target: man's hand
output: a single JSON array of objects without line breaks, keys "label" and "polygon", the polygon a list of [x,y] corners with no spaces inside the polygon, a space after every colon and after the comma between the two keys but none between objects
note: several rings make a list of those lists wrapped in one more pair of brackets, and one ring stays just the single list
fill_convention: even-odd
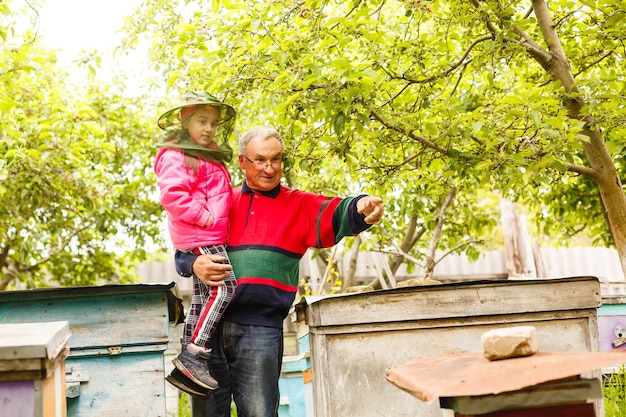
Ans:
[{"label": "man's hand", "polygon": [[364,221],[368,224],[372,224],[380,221],[382,217],[384,211],[383,204],[383,200],[379,197],[367,196],[362,198],[357,201],[357,209],[358,213],[365,215]]},{"label": "man's hand", "polygon": [[204,254],[197,257],[192,266],[193,272],[201,281],[210,286],[220,286],[225,285],[223,281],[229,274],[232,269],[232,265],[223,263],[227,259],[224,257],[219,255],[209,254]]}]

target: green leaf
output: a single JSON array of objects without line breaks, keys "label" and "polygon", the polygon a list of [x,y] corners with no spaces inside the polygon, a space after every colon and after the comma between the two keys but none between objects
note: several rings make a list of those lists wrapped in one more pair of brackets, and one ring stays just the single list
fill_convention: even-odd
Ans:
[{"label": "green leaf", "polygon": [[516,95],[511,95],[504,97],[502,100],[503,103],[510,104],[516,106],[522,106],[526,104],[524,99]]},{"label": "green leaf", "polygon": [[345,128],[345,124],[346,120],[345,115],[342,111],[338,111],[335,115],[332,122],[333,129],[335,133],[338,137],[342,136]]}]

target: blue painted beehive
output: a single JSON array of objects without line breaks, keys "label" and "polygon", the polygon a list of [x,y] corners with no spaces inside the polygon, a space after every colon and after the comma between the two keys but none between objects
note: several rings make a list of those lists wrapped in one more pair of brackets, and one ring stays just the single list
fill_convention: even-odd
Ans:
[{"label": "blue painted beehive", "polygon": [[307,410],[306,394],[307,394],[304,380],[305,376],[304,372],[311,367],[308,353],[296,356],[287,356],[283,357],[281,376],[279,380],[280,402],[278,412],[278,417],[308,417],[312,416],[311,410]]},{"label": "blue painted beehive", "polygon": [[111,285],[86,287],[50,288],[33,290],[0,292],[0,323],[11,323],[68,321],[72,335],[69,342],[70,352],[66,362],[67,417],[166,417],[164,371],[164,354],[169,341],[170,322],[177,324],[183,320],[182,301],[171,292],[176,283],[164,284]]}]

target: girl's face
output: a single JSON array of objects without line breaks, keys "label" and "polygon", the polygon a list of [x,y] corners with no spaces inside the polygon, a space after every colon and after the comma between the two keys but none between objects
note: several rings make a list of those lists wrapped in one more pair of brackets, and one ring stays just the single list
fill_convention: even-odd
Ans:
[{"label": "girl's face", "polygon": [[203,147],[210,147],[213,142],[218,124],[221,118],[219,110],[215,107],[211,106],[203,106],[196,111],[186,122],[191,139]]}]

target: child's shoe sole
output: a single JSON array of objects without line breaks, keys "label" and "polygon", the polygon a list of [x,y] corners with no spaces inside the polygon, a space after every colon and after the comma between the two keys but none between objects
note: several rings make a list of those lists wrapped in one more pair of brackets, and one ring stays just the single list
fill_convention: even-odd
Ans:
[{"label": "child's shoe sole", "polygon": [[174,365],[183,375],[196,384],[201,387],[208,390],[213,390],[218,389],[217,380],[214,385],[209,385],[196,378],[193,374],[178,357],[177,357],[172,360],[172,362]]},{"label": "child's shoe sole", "polygon": [[180,390],[198,398],[209,398],[209,393],[206,389],[201,386],[197,384],[187,377],[179,370],[176,368],[172,370],[171,374],[166,377],[166,381]]}]

